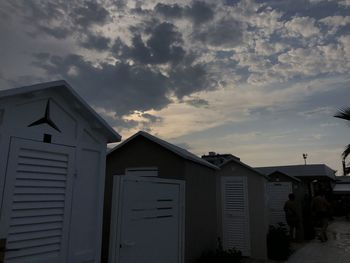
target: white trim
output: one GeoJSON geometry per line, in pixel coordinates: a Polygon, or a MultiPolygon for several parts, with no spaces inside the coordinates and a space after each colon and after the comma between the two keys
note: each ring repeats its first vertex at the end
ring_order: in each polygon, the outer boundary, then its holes
{"type": "Polygon", "coordinates": [[[144,177],[129,175],[130,176],[120,175],[113,175],[113,187],[112,198],[110,231],[109,246],[109,252],[108,263],[119,263],[120,252],[120,248],[118,244],[122,243],[121,242],[121,228],[123,205],[123,185],[125,181],[133,181],[137,180],[139,182],[151,182],[163,184],[179,184],[179,215],[180,219],[179,234],[179,248],[181,254],[179,257],[179,263],[185,263],[185,181],[181,180],[169,179],[158,178],[152,177],[144,177]]]}
{"type": "Polygon", "coordinates": [[[119,258],[119,250],[116,244],[120,244],[120,233],[119,229],[121,228],[122,203],[122,193],[123,177],[125,176],[119,175],[113,175],[113,190],[112,195],[111,218],[110,230],[109,247],[109,252],[108,263],[116,263],[119,258]]]}
{"type": "Polygon", "coordinates": [[[149,177],[158,177],[158,167],[130,167],[125,169],[125,175],[128,176],[132,176],[149,177]]]}
{"type": "Polygon", "coordinates": [[[246,228],[247,247],[247,251],[241,251],[244,257],[245,256],[251,256],[251,246],[250,225],[250,214],[249,207],[248,186],[248,181],[246,176],[222,176],[221,179],[221,197],[222,207],[221,211],[222,215],[222,233],[223,237],[222,242],[224,249],[229,247],[228,246],[225,242],[224,236],[225,224],[224,219],[225,221],[225,188],[224,188],[227,181],[239,181],[243,182],[244,200],[245,203],[244,216],[246,224],[245,226],[246,228]]]}

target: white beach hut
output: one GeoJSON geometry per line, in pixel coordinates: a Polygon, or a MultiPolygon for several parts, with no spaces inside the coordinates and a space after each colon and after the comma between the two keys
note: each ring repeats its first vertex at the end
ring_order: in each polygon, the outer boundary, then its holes
{"type": "Polygon", "coordinates": [[[68,262],[75,263],[100,262],[100,255],[106,149],[107,143],[120,141],[120,136],[64,81],[56,81],[20,88],[0,91],[0,230],[0,262],[37,263],[59,263],[68,262]]]}

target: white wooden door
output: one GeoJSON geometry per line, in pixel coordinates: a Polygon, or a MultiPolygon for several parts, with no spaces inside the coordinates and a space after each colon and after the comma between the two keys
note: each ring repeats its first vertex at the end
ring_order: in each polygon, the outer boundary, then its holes
{"type": "MultiPolygon", "coordinates": [[[[120,224],[118,228],[119,236],[116,242],[111,242],[110,250],[117,250],[115,254],[110,257],[110,262],[127,263],[179,263],[183,262],[183,243],[184,208],[183,204],[184,186],[183,182],[178,181],[152,178],[143,178],[131,176],[124,176],[122,181],[121,193],[119,203],[121,205],[120,212],[120,224]]],[[[112,224],[115,224],[116,217],[112,215],[112,224]]],[[[116,228],[111,227],[112,231],[116,228]]]]}
{"type": "Polygon", "coordinates": [[[12,138],[7,167],[5,188],[3,194],[3,202],[1,207],[0,228],[1,237],[7,238],[7,251],[5,255],[5,263],[60,263],[67,262],[68,234],[71,201],[74,158],[74,148],[16,138],[12,138]]]}
{"type": "Polygon", "coordinates": [[[227,176],[221,178],[222,206],[222,215],[223,237],[223,245],[224,249],[230,249],[235,248],[241,251],[244,256],[250,256],[251,252],[249,223],[250,223],[249,217],[248,194],[248,183],[246,177],[227,176]]]}
{"type": "Polygon", "coordinates": [[[277,225],[278,223],[282,223],[286,224],[285,213],[283,208],[285,203],[288,199],[288,195],[293,192],[292,191],[292,183],[288,182],[271,182],[267,183],[268,204],[269,214],[269,224],[272,225],[277,225]]]}

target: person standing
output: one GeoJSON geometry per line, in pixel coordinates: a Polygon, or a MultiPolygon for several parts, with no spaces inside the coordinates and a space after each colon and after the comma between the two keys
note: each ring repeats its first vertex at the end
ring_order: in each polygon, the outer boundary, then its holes
{"type": "Polygon", "coordinates": [[[291,241],[296,239],[296,230],[298,226],[299,222],[299,216],[297,212],[297,206],[295,200],[295,195],[292,193],[291,192],[288,196],[289,201],[288,199],[285,203],[284,206],[285,215],[287,223],[289,227],[289,233],[291,241]]]}
{"type": "Polygon", "coordinates": [[[319,237],[322,243],[328,240],[327,234],[328,222],[329,217],[330,205],[328,201],[326,200],[325,195],[323,192],[319,192],[313,199],[312,201],[311,208],[316,220],[316,225],[317,223],[320,228],[320,233],[319,237]]]}

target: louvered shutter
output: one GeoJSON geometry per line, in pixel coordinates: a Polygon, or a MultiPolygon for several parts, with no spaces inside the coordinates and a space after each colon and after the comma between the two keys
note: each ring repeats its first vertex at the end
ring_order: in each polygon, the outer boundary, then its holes
{"type": "Polygon", "coordinates": [[[275,225],[279,223],[283,223],[286,224],[285,213],[283,207],[284,207],[284,203],[288,200],[288,196],[292,191],[292,183],[288,182],[270,182],[272,183],[267,183],[268,202],[269,212],[269,224],[271,225],[275,225]]]}
{"type": "Polygon", "coordinates": [[[4,200],[2,210],[1,223],[7,225],[7,249],[13,250],[6,253],[5,260],[6,263],[28,263],[32,262],[39,263],[61,263],[66,261],[68,241],[68,231],[70,215],[72,184],[72,178],[73,174],[72,169],[74,148],[19,139],[12,139],[11,147],[6,175],[6,180],[4,200]]]}
{"type": "Polygon", "coordinates": [[[250,243],[249,220],[247,178],[245,177],[235,177],[222,177],[221,192],[222,190],[222,203],[223,213],[222,218],[223,222],[223,243],[224,249],[230,249],[235,248],[241,251],[244,256],[250,256],[250,243]]]}

